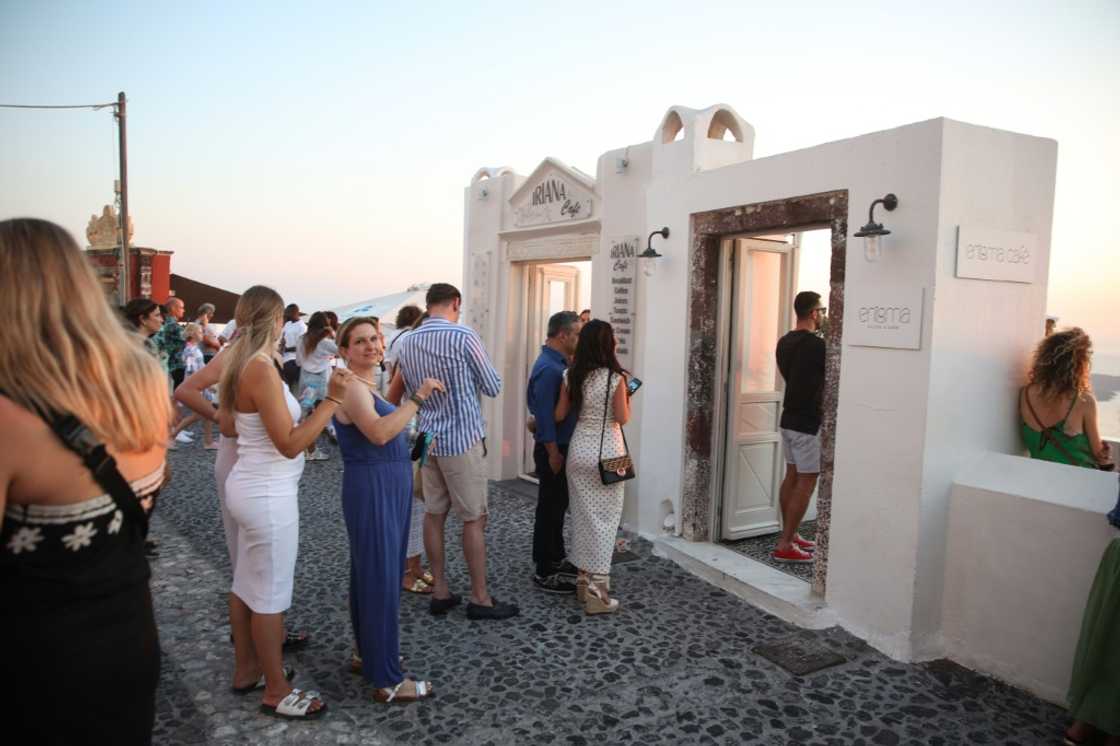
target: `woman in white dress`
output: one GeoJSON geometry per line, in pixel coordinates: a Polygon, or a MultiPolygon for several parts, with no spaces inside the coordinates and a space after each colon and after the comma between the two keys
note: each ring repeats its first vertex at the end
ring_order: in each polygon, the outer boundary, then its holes
{"type": "Polygon", "coordinates": [[[624,482],[604,486],[599,473],[600,459],[622,456],[626,453],[621,427],[628,422],[630,414],[627,374],[621,367],[615,354],[616,341],[610,323],[595,319],[582,328],[572,364],[565,375],[555,413],[556,421],[563,421],[572,410],[579,414],[568,452],[566,470],[571,498],[572,545],[568,558],[578,569],[577,594],[587,614],[611,613],[618,609],[618,601],[608,597],[611,562],[623,508],[624,482]]]}
{"type": "MultiPolygon", "coordinates": [[[[187,376],[173,393],[176,401],[194,412],[206,422],[221,426],[218,414],[218,406],[208,394],[220,381],[229,349],[227,345],[197,372],[187,376]]],[[[220,434],[214,466],[215,483],[230,562],[231,570],[236,569],[238,527],[230,515],[226,502],[225,487],[226,481],[237,459],[237,434],[230,419],[226,432],[220,434]]],[[[226,327],[227,343],[232,343],[235,339],[237,318],[246,319],[258,313],[258,307],[262,304],[269,306],[273,301],[274,291],[264,286],[254,286],[242,293],[235,308],[235,318],[226,327]]],[[[288,631],[285,636],[283,647],[286,652],[306,646],[310,638],[306,632],[288,631]]]]}
{"type": "Polygon", "coordinates": [[[304,422],[299,424],[299,405],[283,383],[271,353],[277,347],[282,323],[283,303],[279,295],[266,288],[253,288],[254,292],[267,297],[244,320],[238,319],[239,336],[226,353],[219,394],[224,433],[232,420],[238,439],[238,456],[225,485],[226,507],[237,528],[236,557],[230,604],[230,619],[235,641],[235,690],[242,693],[263,687],[262,713],[292,719],[309,719],[321,716],[327,707],[315,692],[292,689],[282,664],[283,614],[290,606],[298,541],[298,484],[303,468],[303,450],[318,436],[339,404],[351,372],[339,369],[330,380],[326,397],[304,422]]]}

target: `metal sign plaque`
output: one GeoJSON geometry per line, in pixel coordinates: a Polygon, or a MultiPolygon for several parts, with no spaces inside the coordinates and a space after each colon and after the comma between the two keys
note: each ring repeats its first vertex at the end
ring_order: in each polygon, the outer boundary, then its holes
{"type": "Polygon", "coordinates": [[[958,226],[956,276],[962,278],[1023,283],[1032,283],[1036,281],[1036,266],[1038,262],[1037,240],[1033,234],[1024,232],[1002,231],[958,226]]]}
{"type": "Polygon", "coordinates": [[[844,342],[850,345],[915,350],[921,349],[921,342],[924,302],[924,287],[894,287],[877,285],[872,287],[852,288],[845,308],[843,336],[844,342]]]}

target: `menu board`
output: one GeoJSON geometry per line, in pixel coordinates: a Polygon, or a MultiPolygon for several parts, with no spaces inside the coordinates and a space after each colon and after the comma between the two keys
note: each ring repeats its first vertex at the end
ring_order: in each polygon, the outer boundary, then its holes
{"type": "Polygon", "coordinates": [[[634,324],[634,310],[636,287],[636,272],[638,260],[640,236],[634,235],[610,239],[609,244],[611,306],[608,318],[613,328],[617,344],[616,353],[623,367],[632,367],[634,324]]]}

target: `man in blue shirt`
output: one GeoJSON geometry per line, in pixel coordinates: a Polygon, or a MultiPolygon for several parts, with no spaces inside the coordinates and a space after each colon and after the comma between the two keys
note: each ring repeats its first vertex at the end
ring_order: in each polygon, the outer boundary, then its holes
{"type": "Polygon", "coordinates": [[[578,315],[568,310],[553,314],[548,323],[547,340],[530,374],[527,395],[528,406],[535,420],[534,460],[539,487],[533,537],[533,559],[537,569],[532,581],[544,592],[572,594],[577,590],[573,582],[577,570],[564,559],[566,555],[563,536],[564,515],[569,506],[569,495],[564,464],[569,443],[576,424],[576,414],[571,414],[562,422],[555,422],[554,414],[564,374],[575,351],[582,324],[578,315]]]}

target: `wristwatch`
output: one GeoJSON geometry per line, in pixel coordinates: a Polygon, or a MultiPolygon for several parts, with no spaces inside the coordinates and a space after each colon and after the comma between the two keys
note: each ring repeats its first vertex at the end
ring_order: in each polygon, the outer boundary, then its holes
{"type": "Polygon", "coordinates": [[[414,392],[409,398],[409,400],[416,404],[418,409],[422,407],[425,401],[425,399],[414,392]]]}

